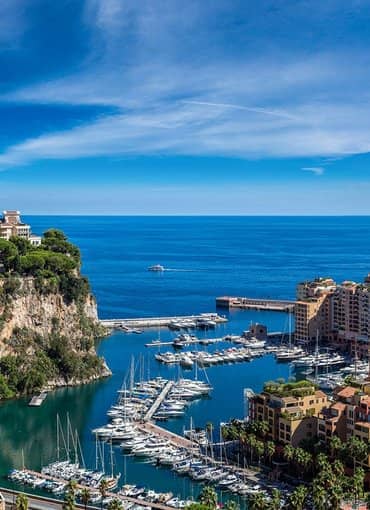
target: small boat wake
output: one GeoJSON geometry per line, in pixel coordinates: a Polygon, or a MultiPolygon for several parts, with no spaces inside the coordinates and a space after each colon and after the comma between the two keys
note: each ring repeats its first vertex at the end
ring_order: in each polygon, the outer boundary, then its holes
{"type": "Polygon", "coordinates": [[[156,265],[148,267],[148,271],[155,272],[163,273],[164,272],[197,272],[201,270],[197,269],[184,269],[166,268],[159,264],[156,265]]]}

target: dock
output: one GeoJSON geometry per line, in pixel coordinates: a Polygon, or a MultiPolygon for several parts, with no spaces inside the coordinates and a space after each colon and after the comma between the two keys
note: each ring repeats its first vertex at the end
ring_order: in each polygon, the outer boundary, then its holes
{"type": "Polygon", "coordinates": [[[33,407],[40,407],[46,398],[47,397],[47,393],[48,392],[44,391],[39,394],[40,395],[33,396],[29,403],[28,402],[28,406],[33,407]]]}
{"type": "Polygon", "coordinates": [[[260,299],[253,298],[242,297],[223,296],[216,298],[216,306],[219,308],[234,308],[267,311],[290,312],[294,312],[296,302],[289,300],[260,299]]]}
{"type": "Polygon", "coordinates": [[[163,402],[172,388],[174,384],[174,382],[170,380],[169,380],[161,391],[156,399],[153,404],[147,412],[144,417],[144,421],[149,421],[163,402]]]}
{"type": "Polygon", "coordinates": [[[134,329],[141,328],[170,327],[172,323],[183,322],[213,321],[217,324],[228,322],[227,318],[223,317],[216,313],[204,313],[197,315],[183,316],[161,317],[132,318],[116,319],[104,319],[100,320],[101,325],[108,328],[134,329]]]}
{"type": "MultiPolygon", "coordinates": [[[[219,337],[215,338],[203,338],[205,339],[199,338],[197,339],[187,340],[183,343],[179,345],[182,346],[186,345],[186,346],[195,344],[206,345],[227,341],[227,337],[219,337]]],[[[172,345],[173,346],[177,344],[175,343],[173,339],[172,341],[158,341],[150,342],[145,344],[145,347],[155,347],[168,346],[172,345]]]]}

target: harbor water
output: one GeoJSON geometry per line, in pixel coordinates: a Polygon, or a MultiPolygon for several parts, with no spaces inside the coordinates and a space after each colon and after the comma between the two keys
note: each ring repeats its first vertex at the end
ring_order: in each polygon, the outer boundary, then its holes
{"type": "MultiPolygon", "coordinates": [[[[181,315],[215,311],[215,297],[222,295],[293,299],[296,282],[319,275],[331,276],[339,281],[346,279],[361,280],[370,270],[370,218],[218,218],[28,217],[34,231],[40,233],[50,227],[61,228],[82,250],[83,272],[88,276],[97,299],[100,318],[112,318],[181,315]],[[147,267],[158,263],[175,270],[158,274],[147,271],[147,267]]],[[[61,389],[50,393],[40,408],[27,407],[28,399],[14,400],[0,404],[0,474],[4,476],[11,467],[21,467],[23,460],[28,468],[37,469],[54,459],[56,454],[56,414],[64,421],[68,415],[73,427],[79,432],[86,463],[89,467],[95,467],[95,444],[90,430],[107,422],[106,412],[115,401],[133,356],[142,363],[141,375],[149,376],[178,377],[178,367],[160,365],[154,358],[158,348],[144,346],[158,336],[160,331],[151,329],[140,335],[117,332],[97,344],[98,353],[105,357],[113,373],[112,377],[82,387],[61,389]]],[[[289,365],[277,363],[271,354],[248,362],[207,367],[207,375],[214,389],[210,398],[198,400],[188,407],[185,417],[166,422],[162,425],[178,433],[189,426],[191,416],[196,426],[204,427],[210,421],[216,429],[221,421],[244,416],[243,392],[246,387],[259,391],[264,381],[280,377],[289,378],[289,365]]],[[[170,491],[182,497],[195,496],[200,486],[183,477],[178,477],[168,470],[121,455],[119,448],[115,448],[115,472],[122,472],[122,481],[143,484],[158,491],[170,491]]],[[[231,333],[238,334],[247,329],[251,321],[265,323],[271,332],[287,330],[287,314],[274,312],[218,310],[227,315],[229,321],[213,330],[193,332],[199,336],[218,337],[231,333]]],[[[161,341],[174,339],[175,333],[163,328],[160,332],[161,341]]],[[[206,348],[210,351],[224,346],[217,344],[206,348]]],[[[192,377],[192,371],[184,371],[186,377],[192,377]]],[[[169,345],[161,350],[173,350],[169,345]]]]}

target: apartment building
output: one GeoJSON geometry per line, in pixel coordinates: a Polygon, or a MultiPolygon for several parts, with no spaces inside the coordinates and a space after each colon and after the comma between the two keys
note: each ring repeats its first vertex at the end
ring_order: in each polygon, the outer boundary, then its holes
{"type": "Polygon", "coordinates": [[[333,296],[333,329],[337,334],[337,341],[338,345],[351,351],[352,355],[356,354],[360,357],[367,357],[368,355],[370,332],[370,274],[365,278],[364,283],[358,283],[350,281],[346,281],[338,286],[333,296]]]}
{"type": "MultiPolygon", "coordinates": [[[[320,439],[327,442],[333,435],[337,435],[343,442],[347,441],[350,437],[355,436],[369,444],[370,442],[370,383],[368,382],[359,387],[346,386],[337,388],[333,393],[334,401],[324,408],[318,416],[317,425],[317,434],[320,439]]],[[[370,454],[364,463],[367,468],[370,468],[370,454]]]]}
{"type": "Polygon", "coordinates": [[[31,229],[30,225],[26,224],[21,221],[20,212],[18,211],[3,211],[3,216],[0,220],[0,239],[9,240],[13,236],[22,237],[20,238],[28,239],[32,245],[37,246],[41,244],[41,237],[31,233],[31,229]]]}
{"type": "Polygon", "coordinates": [[[315,436],[317,428],[317,417],[324,407],[328,406],[328,402],[326,394],[311,385],[300,386],[299,383],[286,384],[273,386],[274,385],[266,386],[264,391],[256,395],[252,395],[249,399],[249,421],[266,421],[269,425],[269,429],[267,437],[270,440],[294,446],[298,446],[303,439],[315,436]]]}
{"type": "Polygon", "coordinates": [[[332,302],[331,298],[336,289],[336,284],[334,280],[330,278],[316,278],[316,280],[299,283],[296,290],[297,300],[295,306],[295,340],[300,343],[304,344],[313,343],[318,336],[320,341],[328,341],[332,339],[333,328],[332,325],[332,302]]]}

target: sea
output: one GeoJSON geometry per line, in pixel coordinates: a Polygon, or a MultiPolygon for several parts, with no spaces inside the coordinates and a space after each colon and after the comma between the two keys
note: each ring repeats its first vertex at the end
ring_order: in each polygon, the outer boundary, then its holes
{"type": "MultiPolygon", "coordinates": [[[[50,228],[62,229],[73,243],[79,245],[82,256],[82,272],[88,277],[97,300],[99,318],[115,318],[188,315],[216,311],[215,298],[223,295],[289,299],[294,299],[296,283],[319,276],[329,276],[340,282],[346,279],[361,281],[370,271],[370,217],[190,217],[30,216],[23,218],[31,224],[34,233],[41,233],[50,228]],[[171,270],[161,273],[148,272],[147,267],[158,263],[171,270]]],[[[0,403],[0,485],[7,486],[6,475],[11,468],[23,466],[37,469],[56,458],[56,418],[58,414],[64,424],[68,419],[79,435],[86,465],[93,468],[96,462],[95,440],[90,430],[107,422],[106,412],[116,400],[132,358],[141,363],[140,373],[150,377],[158,375],[177,378],[178,368],[161,366],[154,358],[156,349],[144,346],[160,335],[162,341],[170,340],[176,335],[163,327],[161,331],[150,329],[141,334],[115,333],[97,343],[97,352],[105,358],[113,373],[110,378],[75,388],[65,388],[51,392],[40,408],[29,408],[25,398],[0,403]]],[[[250,362],[210,367],[203,376],[208,377],[214,389],[210,397],[192,403],[183,418],[166,422],[162,425],[180,434],[193,421],[195,426],[203,427],[210,422],[216,432],[221,423],[233,418],[244,418],[246,411],[244,389],[261,390],[265,380],[294,377],[288,364],[279,363],[270,354],[250,362]]],[[[202,485],[175,475],[170,471],[122,454],[119,448],[114,447],[114,473],[121,472],[121,483],[136,483],[158,491],[170,491],[181,498],[196,497],[202,485]]],[[[286,313],[272,312],[217,310],[228,318],[228,322],[219,326],[213,331],[197,332],[198,336],[219,337],[229,333],[238,334],[249,328],[251,322],[263,323],[272,331],[288,332],[288,319],[286,313]]],[[[105,464],[108,472],[110,454],[106,452],[105,464]]],[[[185,371],[185,377],[194,377],[193,371],[185,371]]]]}

